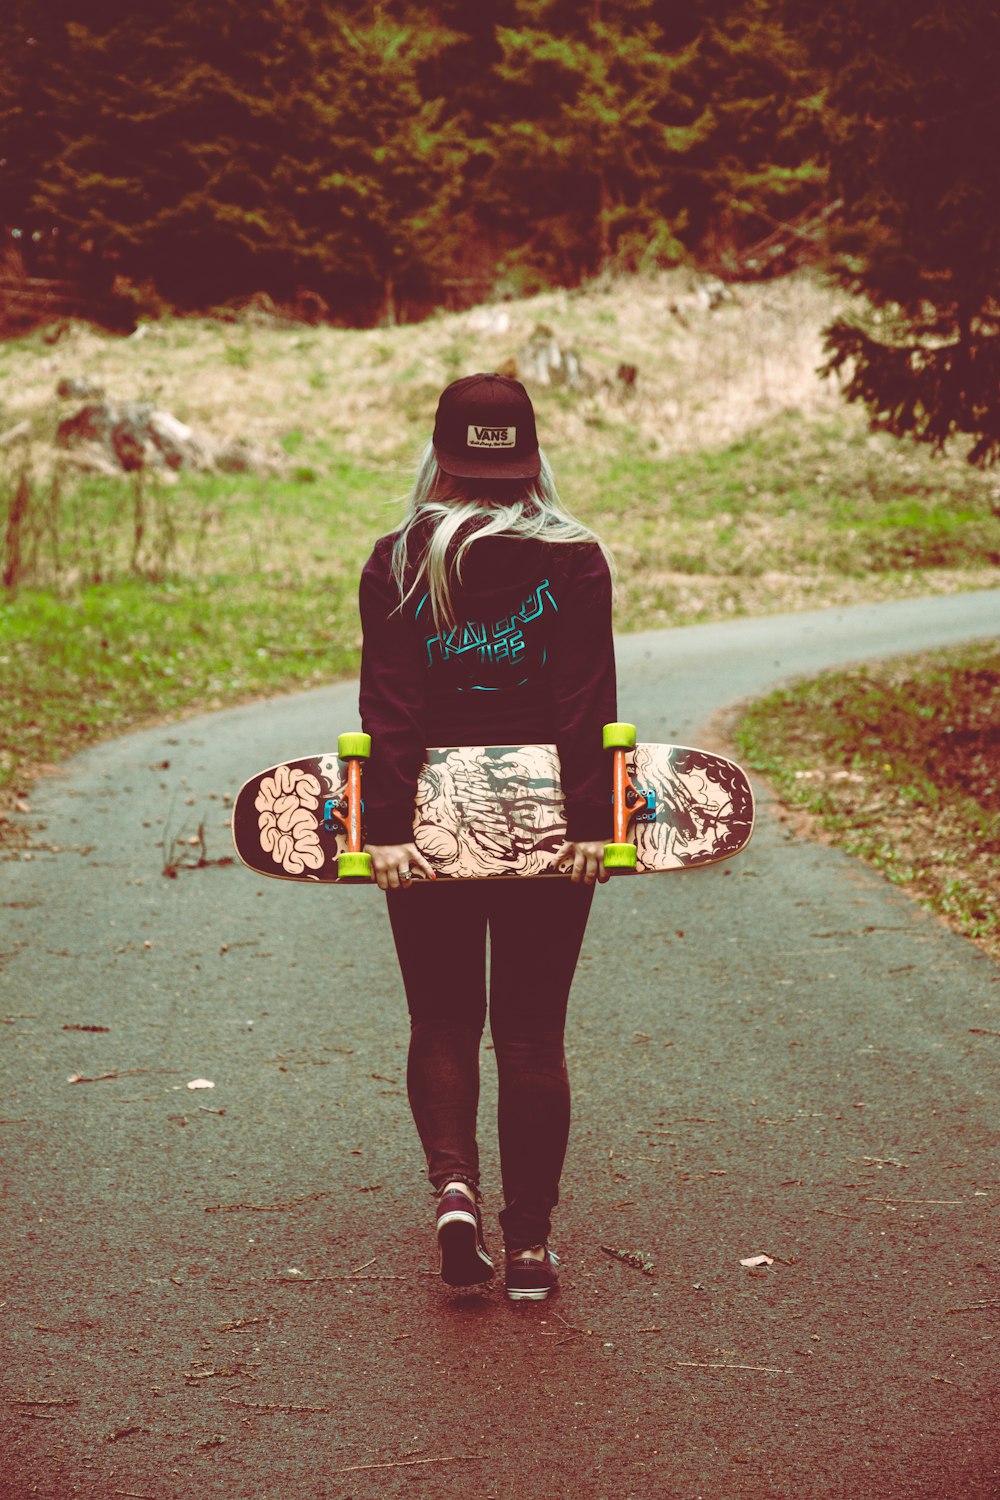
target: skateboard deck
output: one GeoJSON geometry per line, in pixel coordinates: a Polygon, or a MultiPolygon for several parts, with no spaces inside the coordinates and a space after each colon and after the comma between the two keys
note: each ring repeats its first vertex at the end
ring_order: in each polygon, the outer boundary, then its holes
{"type": "MultiPolygon", "coordinates": [[[[553,745],[457,747],[430,749],[420,776],[415,804],[414,840],[440,879],[462,880],[565,875],[570,865],[555,869],[552,859],[567,837],[557,754],[553,745]]],[[[644,874],[689,869],[726,860],[745,848],[753,830],[754,796],[741,768],[721,756],[688,747],[641,743],[626,752],[629,792],[628,835],[638,850],[634,873],[644,874]]],[[[339,884],[338,856],[348,847],[343,818],[348,784],[344,763],[332,752],[289,761],[252,777],[236,796],[232,820],[234,842],[241,861],[259,874],[298,881],[339,884]]]]}

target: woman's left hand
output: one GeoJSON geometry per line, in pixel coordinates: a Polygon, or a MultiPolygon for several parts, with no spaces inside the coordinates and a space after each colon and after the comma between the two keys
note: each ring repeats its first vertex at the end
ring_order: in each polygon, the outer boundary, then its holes
{"type": "Polygon", "coordinates": [[[605,884],[611,876],[604,866],[605,841],[568,841],[557,852],[554,862],[557,866],[572,857],[571,880],[576,883],[582,882],[587,885],[592,885],[597,881],[605,884]]]}

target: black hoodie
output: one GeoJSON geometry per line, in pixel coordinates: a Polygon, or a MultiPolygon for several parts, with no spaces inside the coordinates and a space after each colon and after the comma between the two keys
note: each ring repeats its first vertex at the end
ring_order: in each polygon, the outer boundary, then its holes
{"type": "Polygon", "coordinates": [[[457,628],[437,633],[427,597],[418,590],[402,609],[391,571],[392,535],[379,539],[363,571],[360,586],[360,609],[364,636],[360,698],[361,726],[372,738],[371,758],[364,769],[367,840],[374,844],[399,844],[412,840],[415,789],[426,746],[555,743],[560,757],[570,840],[607,840],[612,829],[609,761],[602,747],[602,725],[616,718],[616,686],[611,614],[611,578],[602,552],[595,543],[556,543],[508,537],[487,537],[473,543],[463,558],[461,582],[451,582],[457,628]]]}

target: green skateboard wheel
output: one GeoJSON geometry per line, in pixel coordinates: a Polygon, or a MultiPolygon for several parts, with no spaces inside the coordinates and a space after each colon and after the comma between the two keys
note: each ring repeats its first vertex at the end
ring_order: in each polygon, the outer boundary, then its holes
{"type": "Polygon", "coordinates": [[[624,749],[633,749],[636,744],[636,727],[631,724],[617,722],[603,725],[603,746],[605,750],[624,749]]]}
{"type": "Polygon", "coordinates": [[[370,756],[371,748],[371,739],[369,735],[361,732],[349,732],[341,734],[338,738],[338,757],[343,760],[350,758],[366,759],[370,756]]]}
{"type": "Polygon", "coordinates": [[[607,870],[635,870],[637,865],[637,850],[635,845],[610,843],[605,846],[604,855],[604,865],[607,870]]]}
{"type": "Polygon", "coordinates": [[[344,851],[338,857],[338,880],[343,881],[371,881],[372,875],[371,856],[365,852],[356,852],[344,851]]]}

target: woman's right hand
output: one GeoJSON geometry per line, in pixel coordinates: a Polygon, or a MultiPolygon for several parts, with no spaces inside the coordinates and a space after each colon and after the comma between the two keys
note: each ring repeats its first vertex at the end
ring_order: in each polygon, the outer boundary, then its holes
{"type": "Polygon", "coordinates": [[[436,876],[433,869],[414,843],[382,846],[366,843],[365,848],[372,858],[372,866],[376,882],[382,891],[407,889],[411,886],[413,874],[418,871],[427,879],[434,880],[436,876]]]}

